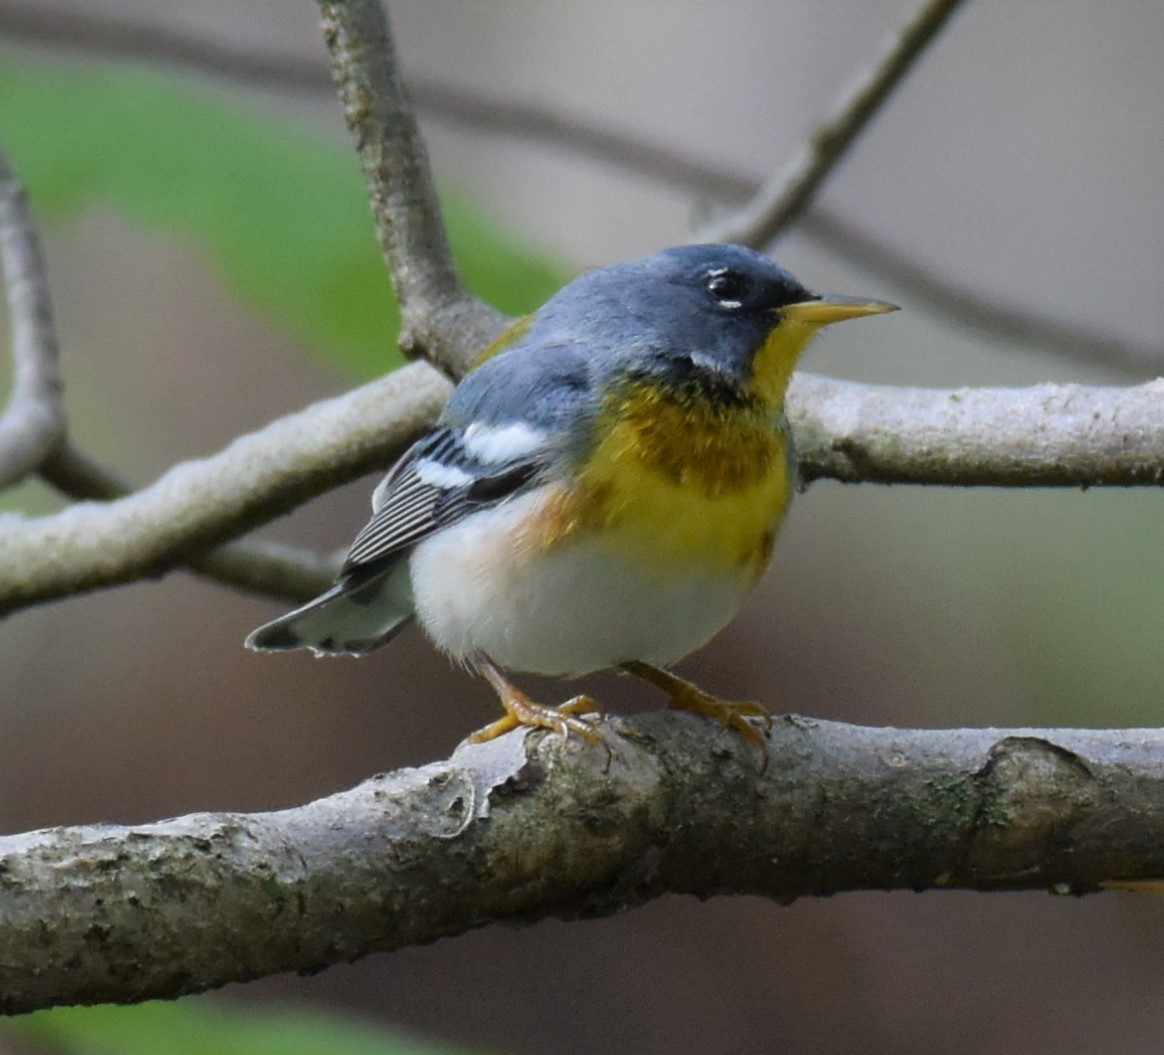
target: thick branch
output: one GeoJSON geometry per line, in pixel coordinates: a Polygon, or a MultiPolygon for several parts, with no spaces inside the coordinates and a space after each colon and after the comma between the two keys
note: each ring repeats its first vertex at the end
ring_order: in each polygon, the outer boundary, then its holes
{"type": "Polygon", "coordinates": [[[59,369],[59,356],[43,254],[24,191],[4,154],[0,150],[0,266],[3,272],[10,318],[13,377],[8,405],[0,417],[0,489],[18,481],[36,468],[64,436],[66,421],[62,400],[63,384],[59,369]]]}
{"type": "Polygon", "coordinates": [[[454,376],[463,373],[471,358],[505,323],[502,316],[463,289],[449,247],[429,169],[427,154],[398,69],[389,24],[379,0],[320,0],[325,40],[333,59],[333,76],[340,93],[349,130],[355,140],[371,202],[380,244],[392,279],[401,313],[400,347],[409,355],[422,354],[454,376]]]}
{"type": "Polygon", "coordinates": [[[695,716],[659,712],[606,726],[613,761],[604,773],[602,751],[550,737],[513,734],[483,746],[461,748],[449,761],[373,778],[358,787],[305,806],[269,814],[199,814],[155,824],[56,829],[0,839],[0,1009],[12,1014],[58,1003],[125,1002],[173,996],[282,971],[314,969],[377,951],[428,941],[495,921],[614,913],[666,893],[760,895],[777,900],[863,889],[1096,890],[1104,883],[1164,877],[1164,732],[1157,730],[906,730],[865,728],[790,718],[777,723],[765,774],[744,738],[717,731],[695,716]]]}
{"type": "Polygon", "coordinates": [[[882,54],[842,94],[830,115],[807,140],[793,159],[762,187],[753,200],[737,213],[711,225],[702,235],[708,241],[736,242],[764,249],[808,206],[819,187],[954,12],[962,0],[923,0],[905,24],[889,38],[882,54]]]}

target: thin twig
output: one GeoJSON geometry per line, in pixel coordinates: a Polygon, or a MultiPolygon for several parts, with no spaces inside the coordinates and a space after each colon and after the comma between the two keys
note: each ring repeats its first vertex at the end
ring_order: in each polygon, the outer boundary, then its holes
{"type": "MultiPolygon", "coordinates": [[[[902,292],[902,300],[1002,340],[1021,343],[1070,359],[1143,377],[1164,373],[1164,351],[1104,332],[1062,322],[965,288],[912,257],[861,230],[824,205],[814,204],[799,217],[804,233],[846,261],[902,292]]],[[[408,89],[419,109],[465,129],[541,142],[702,197],[731,204],[746,202],[760,191],[758,180],[629,133],[528,102],[411,76],[408,89]]],[[[318,60],[236,46],[158,25],[75,10],[63,13],[12,0],[0,7],[0,35],[48,46],[71,48],[112,58],[159,61],[247,83],[295,91],[320,91],[329,88],[326,72],[318,60]]]]}
{"type": "Polygon", "coordinates": [[[758,895],[783,903],[798,897],[868,889],[1050,890],[1076,894],[1164,876],[1164,734],[1159,730],[898,730],[784,718],[770,736],[768,769],[761,774],[754,747],[692,715],[659,711],[605,724],[611,764],[604,770],[601,751],[552,736],[513,733],[485,745],[462,747],[447,761],[376,777],[351,790],[274,814],[199,814],[153,824],[64,828],[0,838],[0,1012],[17,1013],[55,1004],[142,1000],[179,995],[278,972],[311,971],[376,951],[427,942],[493,921],[608,915],[668,893],[758,895]]]}
{"type": "Polygon", "coordinates": [[[0,35],[40,46],[71,49],[121,60],[142,60],[171,64],[218,77],[225,77],[248,84],[294,91],[324,92],[331,90],[326,69],[319,60],[244,47],[224,38],[213,39],[171,28],[158,21],[121,17],[103,12],[93,13],[77,7],[66,10],[18,0],[6,0],[0,8],[0,35]]]}
{"type": "Polygon", "coordinates": [[[1135,377],[1147,378],[1164,374],[1164,350],[1158,345],[1150,346],[1077,323],[1064,324],[1059,318],[1007,303],[998,297],[982,295],[935,271],[932,267],[859,230],[855,225],[819,206],[803,214],[800,220],[803,231],[859,269],[907,295],[910,308],[926,308],[954,323],[1002,341],[1022,344],[1085,365],[1110,368],[1135,377]]]}
{"type": "Polygon", "coordinates": [[[454,376],[463,373],[472,357],[505,324],[503,316],[463,289],[449,246],[429,168],[427,154],[398,69],[388,19],[379,0],[320,0],[324,36],[333,60],[333,74],[343,105],[346,121],[356,143],[382,249],[401,311],[400,347],[409,355],[422,354],[454,376]]]}
{"type": "MultiPolygon", "coordinates": [[[[0,36],[53,48],[63,48],[120,61],[142,60],[183,67],[203,74],[281,90],[319,92],[331,90],[327,70],[317,59],[241,46],[225,39],[211,39],[153,22],[75,9],[62,12],[15,0],[7,0],[0,8],[0,36]]],[[[407,88],[417,107],[467,129],[547,142],[635,174],[647,176],[676,187],[728,201],[745,201],[759,189],[756,181],[689,158],[667,148],[645,142],[641,136],[604,128],[535,104],[411,76],[407,88]]]]}
{"type": "Polygon", "coordinates": [[[832,113],[805,142],[795,157],[768,181],[749,204],[735,214],[710,224],[700,237],[709,241],[734,242],[760,248],[766,247],[809,205],[817,190],[963,0],[923,0],[904,25],[889,38],[884,53],[843,92],[832,113]]]}
{"type": "Polygon", "coordinates": [[[638,176],[644,176],[682,190],[721,201],[740,202],[748,200],[759,189],[758,181],[652,142],[639,133],[624,132],[527,101],[495,95],[479,88],[471,89],[411,76],[408,85],[419,109],[469,131],[514,137],[551,145],[638,176]]]}
{"type": "MultiPolygon", "coordinates": [[[[227,543],[207,553],[191,557],[187,566],[205,577],[239,590],[296,603],[309,599],[332,585],[341,563],[333,556],[323,556],[304,548],[258,540],[240,540],[227,543]]],[[[115,473],[98,463],[66,439],[49,456],[38,468],[38,474],[59,492],[77,501],[94,500],[108,501],[129,496],[134,490],[130,484],[115,473]]]]}
{"type": "Polygon", "coordinates": [[[0,419],[0,490],[18,481],[34,470],[63,437],[66,427],[59,356],[43,253],[24,190],[4,154],[0,150],[0,267],[3,271],[10,321],[13,379],[8,403],[0,419]]]}
{"type": "MultiPolygon", "coordinates": [[[[911,309],[921,307],[958,324],[1000,340],[1017,343],[1087,365],[1107,367],[1141,379],[1164,373],[1164,349],[1075,323],[1070,325],[991,295],[982,295],[935,271],[932,266],[867,233],[830,208],[816,202],[798,216],[802,232],[857,269],[900,291],[911,309]]],[[[745,202],[760,192],[760,182],[718,164],[710,163],[646,139],[534,104],[413,78],[409,83],[418,107],[467,129],[546,142],[631,173],[644,176],[678,189],[720,201],[745,202]]]]}
{"type": "Polygon", "coordinates": [[[298,605],[320,594],[333,585],[342,565],[342,556],[319,554],[311,550],[282,543],[248,539],[227,543],[186,562],[189,568],[204,577],[241,591],[298,605]]]}
{"type": "MultiPolygon", "coordinates": [[[[597,765],[592,751],[552,736],[516,734],[460,752],[445,764],[379,777],[347,793],[278,814],[195,815],[156,825],[63,829],[0,840],[0,1007],[15,1012],[49,1004],[167,997],[276,971],[311,968],[505,919],[612,912],[669,890],[706,895],[736,891],[778,898],[872,887],[1095,890],[1106,881],[1140,881],[1164,874],[1164,748],[1158,731],[865,730],[793,719],[777,723],[764,773],[743,737],[717,734],[695,715],[664,714],[608,723],[609,766],[597,765]]],[[[47,519],[0,519],[0,603],[9,607],[162,570],[380,459],[434,414],[449,388],[428,365],[414,364],[380,382],[275,424],[207,460],[177,467],[144,492],[101,505],[81,504],[47,519]]],[[[868,387],[801,377],[791,407],[809,475],[958,482],[1138,483],[1159,481],[1164,464],[1163,381],[1124,391],[1050,386],[1020,392],[902,392],[898,401],[868,387]]],[[[420,197],[384,198],[387,253],[396,279],[406,287],[443,254],[415,236],[440,218],[426,206],[428,174],[412,166],[412,175],[371,173],[388,189],[419,191],[420,197]]],[[[376,36],[375,27],[336,49],[349,109],[376,110],[374,82],[341,71],[376,36]]],[[[450,364],[480,341],[445,328],[450,364]]],[[[464,302],[453,279],[436,311],[464,302]]]]}
{"type": "Polygon", "coordinates": [[[76,501],[105,501],[125,497],[133,493],[134,489],[128,482],[111,470],[101,465],[78,448],[70,439],[66,439],[39,467],[38,475],[61,494],[76,501]]]}

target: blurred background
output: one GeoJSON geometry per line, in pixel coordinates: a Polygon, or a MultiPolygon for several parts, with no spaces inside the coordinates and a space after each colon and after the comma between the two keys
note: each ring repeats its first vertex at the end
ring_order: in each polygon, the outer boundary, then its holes
{"type": "MultiPolygon", "coordinates": [[[[779,906],[756,899],[664,899],[611,920],[488,929],[326,971],[233,987],[215,999],[230,1006],[323,1007],[469,1049],[524,1053],[641,1052],[1158,1052],[1164,1039],[1164,906],[1149,897],[869,893],[779,906]]],[[[249,83],[138,61],[166,78],[142,81],[137,96],[159,98],[173,85],[242,122],[232,130],[268,160],[289,140],[303,145],[303,167],[342,173],[343,217],[364,217],[354,154],[330,90],[315,5],[307,0],[0,2],[0,136],[48,219],[47,247],[75,440],[140,483],[398,361],[376,329],[386,325],[386,279],[377,271],[331,330],[264,291],[238,253],[266,218],[244,207],[222,231],[190,201],[185,224],[140,187],[79,189],[112,136],[128,169],[205,172],[214,201],[255,184],[273,200],[299,187],[300,171],[264,186],[242,156],[203,150],[198,106],[169,139],[91,117],[68,77],[107,76],[108,67],[74,47],[35,45],[17,25],[49,14],[104,14],[319,68],[318,87],[249,83]],[[75,167],[37,187],[58,127],[75,167]]],[[[727,697],[758,697],[774,709],[862,723],[906,725],[1157,725],[1164,721],[1164,514],[1159,491],[1017,492],[817,484],[794,505],[772,568],[743,616],[681,670],[727,697]]],[[[373,772],[437,759],[496,713],[490,690],[455,671],[415,631],[362,663],[246,653],[241,639],[282,607],[180,574],[17,613],[0,627],[0,832],[93,821],[141,821],[193,811],[291,806],[354,784],[373,772]]],[[[992,3],[967,3],[825,187],[819,204],[920,265],[983,296],[1164,350],[1164,107],[1164,9],[1141,0],[992,3]]],[[[390,5],[405,74],[475,92],[540,104],[757,180],[784,162],[908,9],[900,0],[725,0],[712,4],[593,0],[589,4],[398,0],[390,5]]],[[[531,306],[572,272],[683,241],[715,201],[559,148],[423,112],[435,173],[477,233],[475,273],[512,311],[531,306]],[[505,275],[490,275],[492,237],[506,244],[505,275]]],[[[1126,384],[1152,376],[1063,358],[962,328],[797,230],[779,244],[778,259],[812,288],[891,299],[906,309],[886,321],[831,331],[813,347],[806,368],[839,377],[908,385],[1022,385],[1049,380],[1126,384]]],[[[341,489],[266,530],[265,535],[329,550],[345,544],[365,518],[370,480],[341,489]]],[[[644,690],[601,676],[584,687],[615,708],[653,706],[644,690]]],[[[0,508],[47,512],[58,500],[33,483],[3,497],[0,508]]],[[[283,288],[314,272],[289,224],[283,288]]],[[[301,212],[305,228],[342,207],[329,199],[301,212]]],[[[370,218],[358,253],[376,258],[370,218]]]]}

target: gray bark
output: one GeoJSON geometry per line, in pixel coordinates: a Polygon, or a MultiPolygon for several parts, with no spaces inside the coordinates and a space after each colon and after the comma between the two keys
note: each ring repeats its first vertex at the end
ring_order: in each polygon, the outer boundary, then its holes
{"type": "Polygon", "coordinates": [[[745,892],[777,901],[865,889],[1039,889],[1078,893],[1164,876],[1164,732],[1157,730],[906,730],[858,727],[794,718],[777,720],[766,769],[743,738],[688,714],[657,713],[605,723],[610,765],[601,749],[543,734],[516,734],[458,751],[448,761],[374,777],[358,787],[294,809],[262,814],[198,814],[154,824],[55,829],[0,838],[0,1010],[13,1014],[55,1004],[136,1001],[193,992],[277,972],[310,970],[499,921],[614,913],[669,892],[707,896],[745,892]]]}

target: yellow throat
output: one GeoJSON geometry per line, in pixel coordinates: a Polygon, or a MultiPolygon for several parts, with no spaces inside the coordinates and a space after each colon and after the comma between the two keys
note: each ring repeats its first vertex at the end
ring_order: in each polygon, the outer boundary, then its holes
{"type": "Polygon", "coordinates": [[[605,542],[664,572],[685,566],[753,579],[766,568],[791,494],[792,476],[788,429],[783,413],[784,396],[797,358],[820,325],[786,319],[774,328],[754,357],[752,377],[743,401],[721,402],[645,381],[623,385],[609,398],[600,415],[596,431],[602,438],[575,485],[558,498],[543,545],[558,546],[599,531],[605,542]]]}

